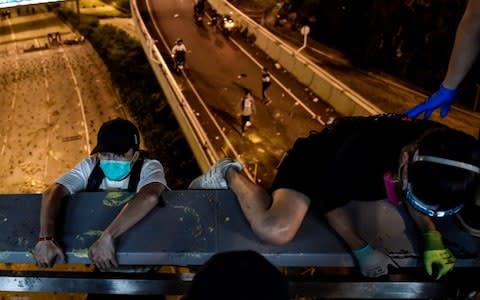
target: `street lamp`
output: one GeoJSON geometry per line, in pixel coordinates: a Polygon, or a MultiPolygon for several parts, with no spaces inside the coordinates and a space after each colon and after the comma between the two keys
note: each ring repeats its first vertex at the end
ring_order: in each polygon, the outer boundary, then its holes
{"type": "Polygon", "coordinates": [[[307,25],[305,25],[301,27],[300,31],[301,33],[304,37],[304,42],[302,46],[296,51],[296,55],[297,54],[307,46],[307,37],[310,31],[310,27],[307,25]]]}

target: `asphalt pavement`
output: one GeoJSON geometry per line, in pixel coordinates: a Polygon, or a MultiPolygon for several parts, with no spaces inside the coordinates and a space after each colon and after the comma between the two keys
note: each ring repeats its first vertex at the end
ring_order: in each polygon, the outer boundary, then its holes
{"type": "MultiPolygon", "coordinates": [[[[150,13],[151,20],[145,20],[154,38],[160,41],[164,57],[168,58],[170,49],[177,38],[182,37],[188,49],[185,77],[177,75],[176,79],[219,155],[230,155],[242,162],[257,181],[267,187],[275,175],[275,167],[283,155],[293,144],[298,137],[305,136],[312,130],[321,130],[324,124],[339,116],[334,109],[297,81],[294,77],[279,66],[268,55],[257,48],[252,41],[238,35],[226,37],[216,28],[209,26],[207,17],[202,26],[195,25],[193,18],[193,7],[191,1],[150,1],[146,0],[141,2],[150,13]],[[240,99],[245,88],[251,89],[256,100],[257,113],[253,117],[253,125],[243,136],[240,131],[240,99]],[[272,102],[268,105],[262,104],[261,93],[261,69],[265,65],[273,75],[273,84],[268,92],[272,102]]],[[[352,67],[342,54],[309,39],[306,54],[321,67],[385,112],[401,113],[424,99],[426,95],[382,74],[369,73],[352,67]]],[[[246,13],[290,44],[299,48],[303,43],[303,37],[286,26],[274,26],[274,13],[265,16],[255,11],[241,8],[246,13]]],[[[479,114],[454,109],[446,119],[440,120],[437,115],[432,118],[476,136],[480,125],[479,114]]]]}
{"type": "Polygon", "coordinates": [[[111,82],[106,67],[89,43],[65,45],[53,41],[48,35],[58,33],[63,42],[68,39],[74,39],[78,35],[52,12],[48,12],[44,6],[36,6],[36,13],[17,15],[17,11],[13,10],[11,18],[0,20],[0,104],[2,108],[0,115],[0,172],[1,181],[0,193],[34,193],[41,192],[56,178],[89,154],[96,140],[96,133],[102,122],[112,118],[126,116],[111,82]]]}
{"type": "MultiPolygon", "coordinates": [[[[307,135],[310,130],[321,130],[325,123],[338,116],[333,109],[299,83],[287,72],[276,66],[275,62],[246,39],[229,39],[210,26],[199,27],[194,24],[190,2],[164,1],[149,1],[154,3],[154,16],[159,22],[168,48],[178,36],[182,36],[190,50],[187,66],[187,79],[178,76],[179,82],[205,128],[211,133],[210,138],[221,155],[232,155],[241,160],[257,180],[267,186],[274,175],[275,166],[297,137],[307,135]],[[257,113],[253,118],[253,125],[243,137],[240,131],[240,100],[244,87],[252,90],[257,103],[257,113]],[[262,66],[267,66],[273,76],[274,83],[268,92],[273,103],[263,105],[260,94],[260,75],[262,66]],[[304,104],[315,112],[314,118],[302,108],[304,104]]],[[[3,75],[6,81],[1,98],[3,103],[2,150],[6,176],[17,191],[40,191],[57,175],[80,159],[92,144],[87,139],[87,132],[81,120],[75,134],[66,133],[54,136],[63,141],[59,144],[62,151],[53,149],[49,151],[49,171],[36,172],[42,169],[41,156],[42,150],[15,152],[11,145],[16,136],[21,149],[41,146],[28,136],[42,137],[37,133],[47,126],[53,126],[53,133],[59,128],[52,125],[52,117],[57,118],[56,110],[47,110],[54,115],[42,117],[38,99],[58,98],[55,93],[75,95],[75,90],[68,91],[74,84],[54,89],[40,70],[58,75],[68,70],[70,51],[55,49],[42,53],[48,41],[47,33],[60,33],[64,39],[75,37],[75,33],[52,14],[38,9],[35,14],[17,16],[14,10],[12,18],[0,20],[0,52],[3,56],[3,75]],[[8,81],[14,79],[10,70],[24,69],[23,76],[29,79],[20,81],[30,87],[25,89],[8,81]],[[78,143],[73,149],[84,149],[73,155],[73,150],[59,156],[67,145],[78,143]],[[15,161],[12,156],[19,155],[31,158],[31,163],[24,159],[15,161]],[[43,94],[48,83],[53,94],[43,94]],[[24,104],[26,113],[18,114],[24,104]],[[50,66],[61,66],[53,71],[49,70],[50,66]],[[31,82],[31,76],[43,80],[31,82]],[[56,161],[62,162],[57,167],[51,168],[56,161]],[[27,134],[24,128],[25,124],[30,124],[27,134]],[[25,167],[13,169],[18,163],[25,167]],[[30,56],[18,54],[31,52],[30,56]],[[37,57],[25,61],[26,57],[37,57]],[[33,124],[40,126],[37,130],[33,124]]],[[[401,112],[423,99],[425,95],[414,90],[393,79],[347,67],[348,63],[341,54],[309,39],[308,55],[322,67],[326,68],[333,65],[344,66],[329,69],[332,73],[362,95],[387,112],[401,112]]],[[[455,109],[441,122],[475,135],[479,127],[478,114],[455,109]]],[[[272,19],[264,18],[264,25],[290,43],[300,47],[302,41],[300,34],[285,27],[273,27],[272,19]]],[[[117,112],[98,115],[96,122],[87,125],[93,137],[99,121],[117,112]]],[[[100,79],[89,85],[95,90],[101,92],[97,87],[104,79],[100,79]]],[[[258,13],[245,11],[258,18],[258,13]]],[[[76,76],[84,78],[81,71],[76,76]]],[[[60,75],[62,80],[70,77],[60,75]]],[[[83,89],[88,90],[88,82],[83,89]]],[[[82,51],[76,50],[77,56],[82,51]]],[[[89,113],[97,111],[92,108],[89,113]]]]}
{"type": "Polygon", "coordinates": [[[177,81],[187,99],[207,133],[219,156],[230,155],[242,162],[253,177],[264,186],[268,186],[274,177],[275,167],[297,138],[308,135],[311,130],[321,130],[326,122],[336,116],[331,107],[313,94],[290,74],[280,67],[265,54],[260,51],[249,41],[236,36],[226,37],[216,28],[209,26],[208,20],[204,20],[203,26],[194,25],[193,8],[191,1],[140,1],[149,12],[151,20],[145,20],[154,39],[158,40],[165,59],[170,55],[169,50],[180,36],[188,49],[185,76],[176,76],[177,81]],[[256,113],[252,118],[253,125],[242,136],[240,128],[240,104],[244,89],[251,89],[256,103],[256,113]],[[268,92],[271,103],[267,105],[263,104],[261,93],[261,70],[265,65],[272,74],[273,83],[268,92]]]}

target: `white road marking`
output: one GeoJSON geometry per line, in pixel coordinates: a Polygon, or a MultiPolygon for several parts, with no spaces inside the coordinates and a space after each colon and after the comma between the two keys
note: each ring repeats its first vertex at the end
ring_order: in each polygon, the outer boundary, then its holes
{"type": "MultiPolygon", "coordinates": [[[[281,83],[276,77],[271,74],[270,74],[272,79],[289,95],[294,99],[296,104],[298,103],[304,109],[313,117],[311,118],[317,120],[323,127],[325,124],[325,122],[305,104],[296,95],[291,92],[291,90],[281,83]]],[[[231,41],[249,58],[261,69],[263,68],[263,65],[256,60],[253,56],[249,54],[247,50],[246,50],[238,43],[232,38],[228,37],[230,41],[231,41]]]]}
{"type": "Polygon", "coordinates": [[[81,93],[77,83],[77,80],[70,62],[68,58],[63,49],[61,49],[63,56],[67,63],[67,65],[71,73],[72,80],[73,80],[76,93],[79,100],[79,104],[81,112],[82,118],[82,123],[84,127],[85,132],[86,150],[89,155],[91,151],[91,149],[90,138],[86,118],[85,110],[81,93]]]}
{"type": "MultiPolygon", "coordinates": [[[[14,114],[14,112],[16,104],[16,99],[18,86],[19,72],[18,55],[16,49],[17,48],[16,37],[15,33],[12,28],[10,20],[9,19],[7,20],[10,30],[11,34],[10,35],[13,42],[14,49],[15,49],[14,53],[15,69],[15,81],[14,86],[13,93],[11,97],[11,103],[10,107],[11,109],[11,113],[8,117],[8,120],[11,120],[14,114]]],[[[3,156],[5,152],[7,143],[8,143],[8,132],[11,132],[12,128],[12,122],[9,122],[9,130],[7,130],[3,140],[3,144],[2,147],[0,151],[0,156],[3,156]]]]}
{"type": "MultiPolygon", "coordinates": [[[[43,156],[45,157],[44,162],[44,171],[43,178],[44,176],[43,182],[46,182],[48,166],[49,155],[48,154],[48,150],[50,146],[50,130],[46,130],[46,143],[47,155],[43,156]]],[[[50,94],[48,88],[49,87],[47,73],[45,62],[42,58],[41,62],[42,68],[44,75],[45,89],[46,93],[45,100],[47,104],[47,108],[50,101],[50,94]]],[[[47,128],[50,124],[50,113],[47,109],[47,128]]]]}
{"type": "MultiPolygon", "coordinates": [[[[232,152],[236,160],[242,161],[241,157],[232,144],[229,139],[223,131],[221,127],[203,100],[200,95],[195,88],[193,84],[188,78],[182,69],[182,73],[190,87],[193,92],[198,99],[202,106],[213,123],[217,129],[218,132],[222,137],[227,145],[227,146],[232,152]]],[[[246,173],[250,180],[255,181],[255,180],[252,174],[245,168],[244,167],[244,172],[246,173]]],[[[246,165],[245,163],[242,164],[246,165]]]]}

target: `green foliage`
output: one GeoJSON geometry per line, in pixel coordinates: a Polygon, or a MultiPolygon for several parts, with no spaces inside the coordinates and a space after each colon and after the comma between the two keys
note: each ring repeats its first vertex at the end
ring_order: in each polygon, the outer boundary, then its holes
{"type": "Polygon", "coordinates": [[[81,8],[90,7],[101,7],[105,5],[106,1],[96,0],[80,0],[79,3],[81,8]]]}
{"type": "Polygon", "coordinates": [[[61,8],[56,11],[58,16],[63,20],[73,24],[76,24],[78,19],[78,17],[76,13],[70,9],[66,8],[61,8]]]}
{"type": "Polygon", "coordinates": [[[80,6],[82,14],[95,15],[101,18],[116,17],[127,17],[131,16],[130,5],[129,0],[80,0],[80,6]]]}
{"type": "Polygon", "coordinates": [[[90,36],[99,25],[99,20],[97,17],[89,16],[81,16],[80,20],[80,24],[78,26],[78,31],[83,34],[82,35],[86,36],[90,36]]]}
{"type": "Polygon", "coordinates": [[[130,8],[130,4],[129,0],[104,0],[102,1],[116,7],[118,9],[125,13],[131,14],[130,8]]]}
{"type": "Polygon", "coordinates": [[[92,44],[107,66],[111,74],[112,79],[120,94],[122,102],[127,106],[129,111],[135,118],[143,137],[146,146],[151,156],[160,160],[164,165],[170,187],[175,188],[186,188],[189,182],[200,173],[198,166],[177,122],[170,109],[163,93],[145,55],[141,44],[129,36],[126,32],[111,25],[92,26],[83,33],[92,44]]]}
{"type": "Polygon", "coordinates": [[[129,0],[117,0],[118,4],[118,6],[122,9],[127,11],[130,12],[130,5],[129,0]]]}
{"type": "Polygon", "coordinates": [[[276,0],[232,0],[228,2],[230,2],[234,5],[238,2],[242,2],[242,6],[247,7],[256,8],[260,8],[271,7],[275,5],[278,1],[276,0]]]}

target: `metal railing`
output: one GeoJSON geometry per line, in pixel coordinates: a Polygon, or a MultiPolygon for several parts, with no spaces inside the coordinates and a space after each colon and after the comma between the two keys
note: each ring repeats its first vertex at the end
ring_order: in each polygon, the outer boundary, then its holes
{"type": "Polygon", "coordinates": [[[256,251],[282,270],[290,284],[291,298],[310,296],[331,299],[447,299],[462,299],[459,295],[478,289],[479,263],[477,254],[480,244],[476,238],[459,234],[459,229],[452,223],[442,230],[453,245],[465,247],[452,249],[466,257],[457,256],[457,266],[450,276],[437,281],[426,275],[417,251],[418,247],[413,222],[406,217],[406,207],[394,207],[384,200],[350,207],[369,220],[375,215],[383,214],[388,223],[379,220],[366,224],[360,221],[354,223],[364,234],[365,239],[382,243],[378,247],[385,250],[400,267],[383,278],[373,279],[361,277],[351,253],[316,213],[309,211],[295,239],[286,245],[276,246],[262,242],[257,238],[244,218],[234,193],[224,190],[178,190],[164,192],[162,196],[165,206],[155,208],[140,222],[116,239],[116,259],[123,268],[114,272],[92,272],[93,268],[83,271],[78,268],[63,272],[61,267],[92,264],[87,251],[98,238],[101,229],[118,215],[132,194],[115,192],[77,193],[66,199],[62,206],[62,229],[57,237],[64,247],[67,264],[55,269],[40,269],[32,265],[31,251],[35,244],[40,224],[41,194],[22,194],[0,195],[2,227],[0,262],[9,266],[22,264],[21,269],[9,269],[0,271],[0,291],[21,292],[81,292],[107,294],[154,295],[163,294],[176,295],[185,293],[190,285],[195,271],[216,253],[246,249],[256,251]],[[147,266],[183,266],[189,269],[172,273],[166,269],[144,268],[147,266]],[[127,271],[140,270],[132,266],[142,267],[143,272],[132,273],[127,271]]]}

